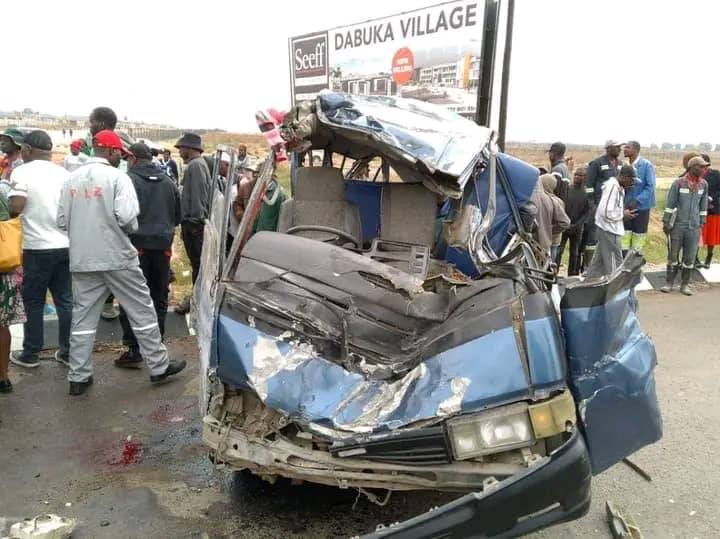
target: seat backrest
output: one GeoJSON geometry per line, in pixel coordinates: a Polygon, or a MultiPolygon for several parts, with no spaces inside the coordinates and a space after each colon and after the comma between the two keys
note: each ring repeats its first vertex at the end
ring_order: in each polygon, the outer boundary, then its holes
{"type": "MultiPolygon", "coordinates": [[[[350,234],[360,242],[362,237],[359,212],[358,208],[346,200],[345,195],[344,179],[340,170],[336,168],[324,167],[299,167],[297,172],[292,201],[285,202],[281,208],[278,231],[284,232],[295,226],[304,225],[312,225],[325,226],[342,230],[350,234]]],[[[316,231],[301,231],[298,235],[322,241],[332,240],[336,236],[328,232],[316,231]]]]}
{"type": "Polygon", "coordinates": [[[297,170],[296,180],[293,188],[293,199],[298,200],[327,201],[346,201],[344,186],[344,179],[341,170],[337,168],[325,167],[299,167],[297,170]]]}
{"type": "Polygon", "coordinates": [[[424,245],[430,248],[434,245],[437,209],[437,199],[436,195],[420,184],[388,183],[383,186],[381,210],[380,238],[384,240],[424,245]]]}

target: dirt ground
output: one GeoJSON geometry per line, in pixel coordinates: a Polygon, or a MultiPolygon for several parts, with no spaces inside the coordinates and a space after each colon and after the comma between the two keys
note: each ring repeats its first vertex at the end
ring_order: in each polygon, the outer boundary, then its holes
{"type": "MultiPolygon", "coordinates": [[[[426,493],[395,495],[384,509],[373,505],[351,491],[312,486],[270,485],[254,478],[212,468],[200,441],[200,423],[196,397],[197,377],[194,344],[189,338],[168,344],[173,357],[185,357],[191,363],[185,375],[166,385],[151,388],[145,371],[121,371],[111,366],[116,350],[97,353],[95,383],[88,396],[69,398],[63,366],[49,360],[33,371],[11,370],[16,392],[0,397],[0,537],[12,522],[48,511],[80,519],[75,538],[220,537],[348,537],[372,530],[377,523],[399,521],[447,501],[455,496],[426,493]]],[[[720,370],[716,310],[720,302],[720,288],[711,288],[691,298],[650,292],[640,295],[641,319],[656,343],[660,362],[657,371],[658,390],[665,419],[665,437],[661,442],[636,454],[632,459],[650,473],[654,481],[650,484],[621,464],[594,480],[592,509],[584,519],[535,534],[536,538],[610,537],[604,518],[604,504],[607,499],[627,508],[648,538],[707,538],[720,536],[717,502],[720,480],[714,461],[720,450],[720,411],[717,405],[720,370]]]]}

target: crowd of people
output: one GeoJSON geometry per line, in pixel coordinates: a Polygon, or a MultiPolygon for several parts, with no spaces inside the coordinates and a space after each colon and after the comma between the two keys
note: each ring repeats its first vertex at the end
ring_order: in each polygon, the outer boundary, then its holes
{"type": "MultiPolygon", "coordinates": [[[[68,367],[69,394],[83,395],[93,383],[92,352],[100,317],[112,318],[115,300],[119,305],[118,313],[127,350],[113,362],[119,368],[140,368],[147,363],[151,383],[160,383],[185,369],[185,360],[171,360],[163,341],[172,273],[170,265],[176,226],[180,226],[185,249],[191,264],[193,285],[198,278],[205,224],[211,206],[213,160],[203,156],[202,138],[195,133],[186,133],[174,144],[186,167],[180,184],[180,170],[170,151],[159,152],[116,131],[117,116],[110,108],[98,107],[90,113],[88,138],[72,140],[62,166],[52,161],[53,142],[47,132],[7,129],[0,137],[0,151],[5,155],[0,166],[0,222],[18,218],[22,224],[22,264],[0,274],[0,393],[10,393],[13,388],[8,376],[8,362],[30,369],[40,366],[39,355],[44,346],[44,309],[49,291],[58,317],[58,348],[54,359],[68,367]],[[10,325],[24,323],[22,350],[11,353],[10,325]]],[[[238,150],[238,166],[233,182],[232,219],[238,224],[247,205],[258,171],[257,160],[248,155],[243,145],[238,150]]],[[[254,230],[276,229],[278,208],[285,196],[275,180],[265,197],[254,230]]],[[[223,154],[218,181],[227,181],[229,159],[223,154]]],[[[181,315],[188,312],[191,298],[186,298],[174,310],[181,315]]]]}
{"type": "MultiPolygon", "coordinates": [[[[647,237],[651,211],[656,205],[656,178],[653,164],[641,155],[641,145],[636,140],[624,143],[609,139],[605,144],[605,153],[587,164],[576,167],[570,180],[571,170],[565,157],[567,147],[561,142],[553,143],[548,151],[550,167],[540,167],[540,181],[533,195],[537,211],[535,237],[556,268],[560,267],[565,249],[569,246],[567,270],[569,276],[584,275],[591,277],[612,274],[620,265],[629,250],[643,251],[647,237]]],[[[681,280],[680,290],[685,296],[694,294],[690,286],[692,269],[710,267],[714,246],[720,244],[720,171],[712,169],[709,156],[691,152],[683,158],[683,171],[670,187],[663,215],[663,231],[669,240],[665,285],[660,289],[666,293],[672,291],[678,274],[681,280]],[[704,263],[697,260],[700,243],[708,247],[704,263]]]]}
{"type": "MultiPolygon", "coordinates": [[[[236,170],[229,172],[230,154],[223,153],[217,165],[205,152],[200,134],[186,133],[174,144],[184,165],[182,170],[167,149],[159,151],[116,131],[117,117],[112,109],[99,107],[90,112],[88,137],[73,140],[61,166],[52,161],[53,142],[47,132],[7,129],[0,137],[0,222],[18,218],[22,224],[22,264],[0,274],[0,393],[12,392],[7,363],[36,369],[44,344],[43,317],[47,294],[51,295],[57,313],[59,332],[56,360],[68,367],[69,394],[83,395],[93,383],[92,350],[100,318],[120,318],[126,350],[114,362],[119,368],[139,368],[146,362],[152,384],[161,382],[185,369],[185,360],[170,360],[164,341],[172,269],[170,265],[176,227],[180,227],[183,245],[190,262],[193,286],[199,278],[205,227],[216,182],[228,188],[232,208],[226,246],[229,250],[249,202],[260,167],[242,144],[237,151],[236,170]],[[24,323],[23,350],[11,354],[9,325],[24,323]]],[[[536,210],[533,223],[536,242],[557,272],[568,248],[567,275],[595,277],[614,273],[630,249],[642,252],[646,242],[651,210],[656,206],[654,165],[642,156],[639,142],[608,140],[603,154],[587,164],[574,167],[564,144],[556,141],[548,151],[549,167],[542,167],[532,199],[536,210]]],[[[663,215],[663,229],[669,241],[665,292],[670,292],[679,273],[682,293],[690,296],[691,269],[710,265],[714,246],[720,244],[720,172],[711,168],[708,155],[688,154],[683,163],[684,172],[672,183],[663,215]],[[701,240],[708,248],[704,264],[696,259],[701,240]]],[[[280,207],[287,197],[274,175],[249,232],[277,229],[280,207]]],[[[190,310],[190,296],[174,308],[179,315],[190,310]]]]}

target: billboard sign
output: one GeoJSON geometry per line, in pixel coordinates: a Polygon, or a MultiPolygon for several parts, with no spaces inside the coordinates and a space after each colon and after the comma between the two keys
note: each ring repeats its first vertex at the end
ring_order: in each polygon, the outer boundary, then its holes
{"type": "Polygon", "coordinates": [[[409,97],[440,105],[469,118],[476,119],[483,38],[483,19],[486,7],[486,0],[456,0],[374,20],[291,38],[289,42],[291,70],[291,82],[293,102],[313,98],[322,88],[356,95],[409,97]]]}

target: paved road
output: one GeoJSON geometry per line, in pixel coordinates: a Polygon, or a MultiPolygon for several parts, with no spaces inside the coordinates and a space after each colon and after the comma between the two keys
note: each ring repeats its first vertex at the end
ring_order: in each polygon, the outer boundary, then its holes
{"type": "MultiPolygon", "coordinates": [[[[75,399],[67,397],[63,368],[50,360],[35,371],[12,371],[17,390],[12,396],[0,396],[0,516],[12,520],[49,511],[81,519],[75,538],[115,537],[345,537],[371,530],[378,523],[405,519],[453,497],[431,494],[394,495],[387,507],[379,509],[348,491],[312,486],[268,485],[254,478],[212,469],[201,446],[192,340],[175,340],[170,345],[172,355],[191,359],[191,369],[183,379],[155,388],[149,386],[145,371],[127,372],[112,368],[113,351],[99,352],[96,362],[96,382],[89,395],[75,399]]],[[[720,288],[703,290],[693,298],[648,293],[641,296],[641,319],[658,346],[660,362],[657,372],[658,389],[665,419],[665,437],[661,442],[636,454],[633,459],[650,473],[655,481],[649,484],[621,464],[595,479],[593,508],[583,520],[542,532],[533,537],[552,538],[609,537],[604,520],[604,503],[608,498],[630,510],[648,538],[707,538],[720,536],[717,496],[720,491],[720,479],[715,460],[720,453],[719,344],[717,325],[720,288]]]]}

